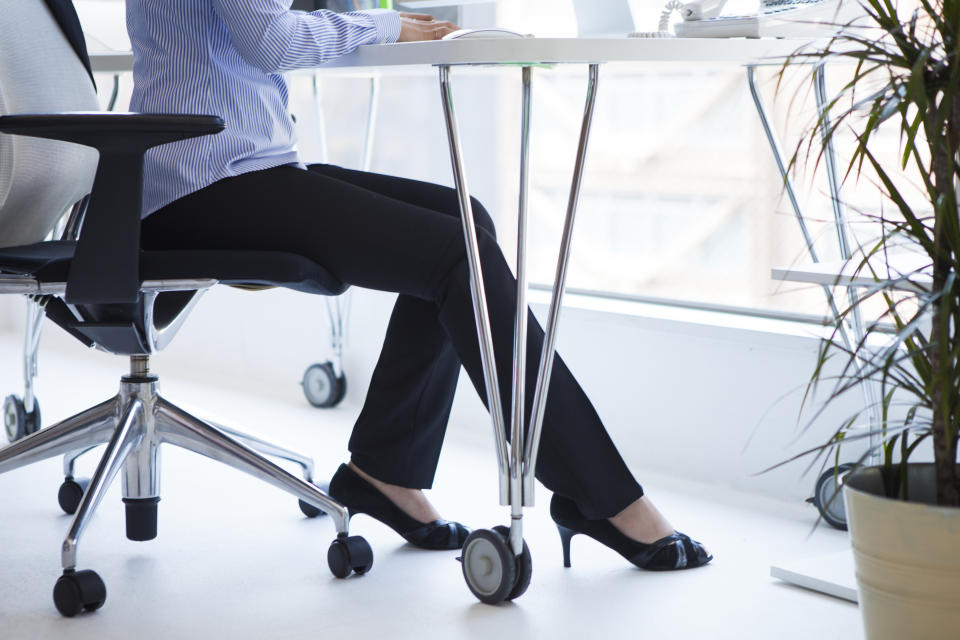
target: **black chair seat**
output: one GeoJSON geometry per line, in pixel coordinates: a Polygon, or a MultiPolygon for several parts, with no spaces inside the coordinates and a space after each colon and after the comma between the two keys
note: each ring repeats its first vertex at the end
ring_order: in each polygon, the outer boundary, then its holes
{"type": "Polygon", "coordinates": [[[40,272],[49,264],[62,261],[69,261],[74,253],[77,242],[55,241],[50,241],[26,245],[0,248],[0,271],[11,274],[34,276],[40,272]]]}
{"type": "MultiPolygon", "coordinates": [[[[325,295],[339,295],[349,288],[315,262],[298,254],[270,251],[196,251],[186,250],[154,251],[140,251],[140,280],[202,279],[211,278],[225,284],[239,284],[281,287],[309,293],[325,295]]],[[[0,272],[32,276],[43,282],[66,282],[77,242],[68,241],[51,241],[0,249],[0,272]]]]}

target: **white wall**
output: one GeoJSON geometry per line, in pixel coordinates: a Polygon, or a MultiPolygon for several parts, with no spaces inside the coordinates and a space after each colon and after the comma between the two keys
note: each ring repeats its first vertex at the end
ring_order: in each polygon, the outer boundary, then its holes
{"type": "MultiPolygon", "coordinates": [[[[560,349],[593,401],[613,437],[642,482],[642,469],[649,469],[796,502],[810,496],[817,473],[804,474],[808,462],[795,463],[759,476],[755,474],[799,452],[824,442],[838,423],[862,406],[856,393],[825,412],[805,434],[801,433],[809,418],[799,416],[802,395],[816,360],[819,332],[799,324],[685,310],[674,310],[627,303],[595,303],[572,295],[561,328],[560,349]]],[[[859,454],[858,448],[850,446],[849,455],[859,454]]]]}

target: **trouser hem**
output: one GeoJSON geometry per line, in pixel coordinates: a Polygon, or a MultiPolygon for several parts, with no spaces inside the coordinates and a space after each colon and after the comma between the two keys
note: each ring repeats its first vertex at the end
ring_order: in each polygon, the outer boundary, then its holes
{"type": "Polygon", "coordinates": [[[381,464],[381,460],[386,456],[374,454],[367,454],[351,451],[351,462],[357,467],[372,477],[388,484],[419,490],[428,490],[432,488],[433,482],[433,476],[431,472],[427,478],[425,473],[418,477],[403,476],[398,474],[397,470],[381,464]]]}

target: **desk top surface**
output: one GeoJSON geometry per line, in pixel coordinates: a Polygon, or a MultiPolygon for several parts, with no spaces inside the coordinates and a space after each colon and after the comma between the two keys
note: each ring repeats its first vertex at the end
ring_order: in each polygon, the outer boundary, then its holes
{"type": "MultiPolygon", "coordinates": [[[[811,42],[799,39],[689,38],[517,38],[513,39],[483,39],[419,42],[362,46],[350,53],[318,68],[330,69],[413,66],[420,65],[551,64],[611,62],[724,62],[737,64],[760,63],[776,63],[811,42]]],[[[123,72],[132,70],[132,54],[128,52],[111,52],[95,51],[90,53],[93,70],[99,72],[123,72]]]]}
{"type": "Polygon", "coordinates": [[[774,60],[794,52],[809,41],[777,39],[628,38],[517,38],[513,39],[483,39],[403,43],[388,45],[364,46],[322,67],[385,66],[435,64],[492,64],[630,62],[654,61],[671,62],[728,62],[743,63],[774,60]]]}

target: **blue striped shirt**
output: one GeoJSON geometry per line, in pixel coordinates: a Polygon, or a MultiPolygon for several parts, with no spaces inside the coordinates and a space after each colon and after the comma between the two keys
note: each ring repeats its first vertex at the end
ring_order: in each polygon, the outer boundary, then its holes
{"type": "Polygon", "coordinates": [[[220,115],[227,124],[223,133],[163,145],[148,152],[145,159],[143,212],[144,216],[177,199],[227,177],[281,165],[299,163],[293,124],[288,108],[288,89],[282,72],[318,65],[347,53],[361,45],[397,41],[401,24],[396,11],[375,10],[346,13],[289,11],[291,0],[127,0],[127,26],[134,52],[134,87],[129,108],[134,112],[220,115]]]}

